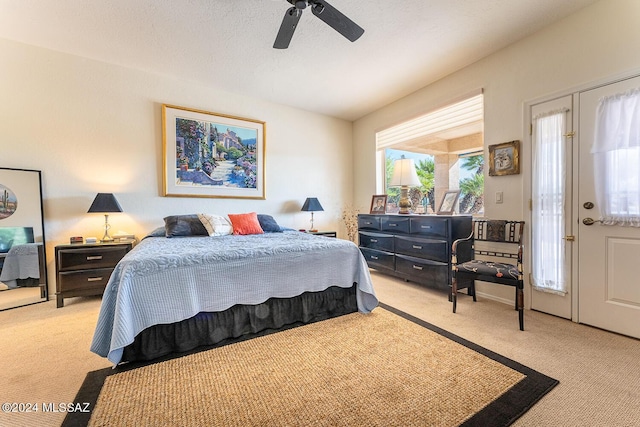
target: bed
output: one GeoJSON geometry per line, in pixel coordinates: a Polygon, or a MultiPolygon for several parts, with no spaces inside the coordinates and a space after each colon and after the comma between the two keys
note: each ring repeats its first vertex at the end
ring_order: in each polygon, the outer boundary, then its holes
{"type": "Polygon", "coordinates": [[[244,235],[187,236],[169,239],[161,232],[153,233],[144,239],[117,264],[106,287],[90,351],[107,358],[115,365],[136,360],[149,360],[171,353],[187,351],[202,345],[209,345],[269,329],[279,329],[293,324],[308,323],[357,311],[368,313],[378,304],[367,265],[356,245],[349,241],[312,235],[292,230],[280,232],[244,235]]]}

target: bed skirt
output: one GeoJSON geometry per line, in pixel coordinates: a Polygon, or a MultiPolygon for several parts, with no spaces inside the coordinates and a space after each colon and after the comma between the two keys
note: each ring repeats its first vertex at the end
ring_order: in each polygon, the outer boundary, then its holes
{"type": "Polygon", "coordinates": [[[284,328],[320,321],[358,311],[356,296],[356,284],[350,288],[332,287],[320,292],[307,292],[292,298],[272,298],[259,305],[236,305],[222,312],[202,312],[193,317],[177,323],[155,325],[144,330],[137,335],[133,343],[125,347],[121,362],[145,361],[176,353],[191,351],[201,346],[212,346],[255,336],[284,328]]]}

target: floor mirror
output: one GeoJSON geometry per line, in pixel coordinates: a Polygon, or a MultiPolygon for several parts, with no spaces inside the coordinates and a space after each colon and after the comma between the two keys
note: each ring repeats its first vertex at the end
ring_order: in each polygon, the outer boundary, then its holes
{"type": "Polygon", "coordinates": [[[43,215],[41,171],[24,169],[0,168],[0,311],[46,301],[48,300],[44,222],[43,215]]]}

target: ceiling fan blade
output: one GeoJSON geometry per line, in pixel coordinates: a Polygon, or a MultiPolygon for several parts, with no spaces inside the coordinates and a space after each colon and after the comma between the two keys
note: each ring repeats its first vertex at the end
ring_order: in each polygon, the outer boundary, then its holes
{"type": "Polygon", "coordinates": [[[273,47],[277,49],[287,49],[293,36],[294,32],[302,14],[302,10],[292,7],[286,11],[275,41],[273,47]]]}
{"type": "Polygon", "coordinates": [[[364,32],[364,29],[363,29],[347,17],[324,0],[310,0],[309,3],[312,9],[312,13],[352,42],[356,41],[364,32]]]}

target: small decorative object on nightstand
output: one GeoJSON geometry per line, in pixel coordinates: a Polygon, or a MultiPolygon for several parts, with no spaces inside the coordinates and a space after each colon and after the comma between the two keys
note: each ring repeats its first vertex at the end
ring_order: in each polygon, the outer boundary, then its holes
{"type": "Polygon", "coordinates": [[[317,198],[313,197],[314,198],[307,198],[301,210],[304,211],[311,211],[311,228],[307,231],[312,232],[317,232],[318,230],[314,228],[313,224],[314,220],[313,216],[315,211],[322,211],[324,210],[317,198]]]}
{"type": "Polygon", "coordinates": [[[104,243],[59,245],[55,247],[56,281],[56,290],[57,308],[63,307],[64,303],[63,299],[69,297],[102,295],[115,265],[133,248],[133,242],[125,243],[104,243]]]}

